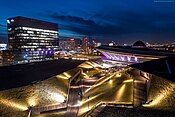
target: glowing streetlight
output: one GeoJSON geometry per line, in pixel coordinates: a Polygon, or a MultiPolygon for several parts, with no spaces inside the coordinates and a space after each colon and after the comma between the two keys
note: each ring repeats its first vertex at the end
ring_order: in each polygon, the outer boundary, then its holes
{"type": "Polygon", "coordinates": [[[121,73],[117,73],[116,76],[117,77],[121,77],[121,73]]]}

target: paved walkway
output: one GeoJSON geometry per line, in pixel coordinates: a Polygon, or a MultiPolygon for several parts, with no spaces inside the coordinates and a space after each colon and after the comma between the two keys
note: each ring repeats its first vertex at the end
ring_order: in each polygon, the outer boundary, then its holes
{"type": "Polygon", "coordinates": [[[70,89],[69,93],[68,104],[67,111],[65,115],[65,117],[76,117],[78,112],[80,103],[82,98],[81,94],[82,94],[80,87],[79,87],[81,82],[77,82],[78,75],[77,77],[73,79],[70,85],[70,89]]]}

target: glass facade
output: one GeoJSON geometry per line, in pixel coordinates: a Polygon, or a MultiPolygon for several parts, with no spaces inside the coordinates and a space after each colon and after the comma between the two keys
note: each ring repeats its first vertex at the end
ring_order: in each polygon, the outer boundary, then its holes
{"type": "Polygon", "coordinates": [[[15,17],[7,20],[8,28],[8,35],[9,45],[9,49],[16,50],[20,52],[21,56],[22,59],[31,60],[45,59],[54,58],[54,52],[56,49],[57,51],[59,46],[58,29],[58,24],[37,20],[28,18],[20,17],[15,17]]]}

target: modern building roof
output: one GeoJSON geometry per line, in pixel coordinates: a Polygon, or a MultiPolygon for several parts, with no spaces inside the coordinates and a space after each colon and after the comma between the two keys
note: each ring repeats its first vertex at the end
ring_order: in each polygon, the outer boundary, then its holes
{"type": "Polygon", "coordinates": [[[156,50],[148,48],[133,48],[130,46],[110,46],[102,45],[102,46],[95,48],[98,50],[104,51],[107,52],[113,52],[117,54],[117,52],[128,54],[137,55],[148,55],[153,56],[168,57],[175,57],[175,53],[167,51],[160,50],[156,50]]]}
{"type": "Polygon", "coordinates": [[[19,87],[27,85],[29,85],[34,81],[41,81],[46,79],[64,72],[74,68],[78,66],[80,64],[84,62],[85,61],[71,60],[60,59],[60,60],[45,61],[32,63],[24,64],[9,66],[0,67],[0,90],[4,90],[12,88],[19,87]]]}
{"type": "Polygon", "coordinates": [[[20,16],[16,16],[16,17],[9,18],[7,19],[8,25],[14,25],[12,26],[21,27],[19,26],[23,27],[38,28],[42,29],[51,30],[58,31],[58,24],[50,22],[40,20],[36,19],[28,18],[20,16]]]}
{"type": "Polygon", "coordinates": [[[133,108],[135,109],[131,108],[116,107],[114,106],[105,106],[107,107],[103,107],[105,108],[101,111],[100,112],[98,110],[94,111],[96,112],[96,111],[100,113],[98,115],[97,117],[128,117],[126,116],[131,117],[155,117],[153,116],[157,117],[155,116],[160,117],[169,117],[174,115],[175,113],[174,111],[169,111],[168,109],[164,110],[156,109],[151,109],[143,108],[145,109],[137,108],[133,108]]]}
{"type": "Polygon", "coordinates": [[[145,47],[147,46],[143,43],[145,42],[140,41],[136,41],[133,45],[135,47],[145,47]]]}
{"type": "Polygon", "coordinates": [[[130,65],[129,66],[143,71],[149,73],[150,73],[159,77],[161,77],[174,82],[175,80],[175,58],[173,57],[165,57],[167,58],[163,58],[154,60],[141,63],[134,64],[130,65]]]}

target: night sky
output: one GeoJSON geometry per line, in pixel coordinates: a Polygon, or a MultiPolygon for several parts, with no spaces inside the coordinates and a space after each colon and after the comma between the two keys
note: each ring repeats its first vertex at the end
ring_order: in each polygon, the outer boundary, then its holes
{"type": "MultiPolygon", "coordinates": [[[[6,19],[11,17],[18,16],[22,16],[58,23],[59,25],[59,32],[61,37],[76,37],[89,36],[95,38],[97,41],[108,42],[112,40],[116,41],[118,43],[131,43],[137,40],[141,40],[147,42],[155,43],[159,43],[170,42],[175,41],[175,2],[172,0],[161,0],[157,1],[151,0],[0,0],[0,25],[6,25],[6,19]]],[[[6,27],[0,26],[0,41],[7,41],[7,31],[6,27]]]]}

